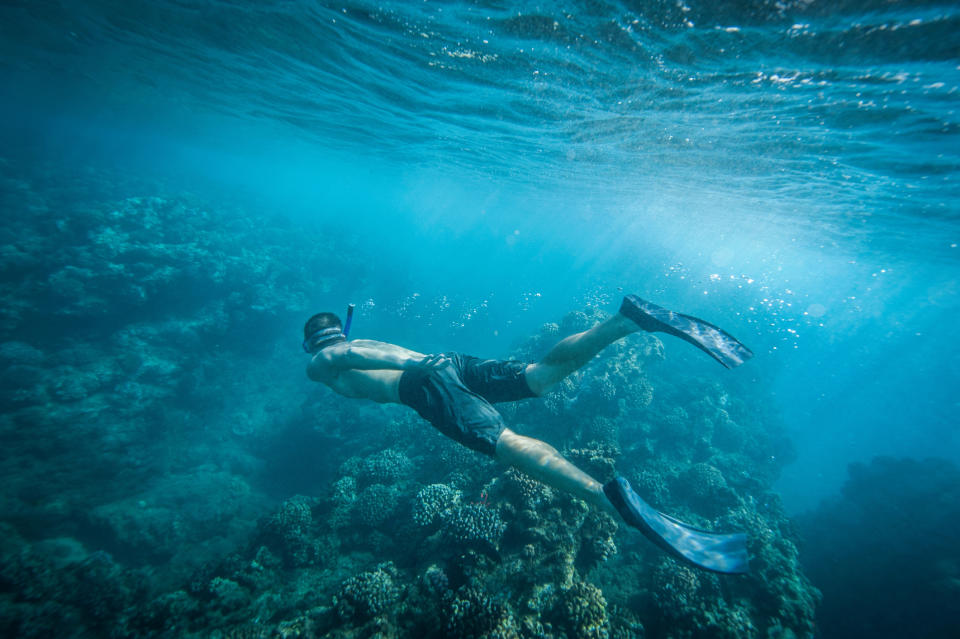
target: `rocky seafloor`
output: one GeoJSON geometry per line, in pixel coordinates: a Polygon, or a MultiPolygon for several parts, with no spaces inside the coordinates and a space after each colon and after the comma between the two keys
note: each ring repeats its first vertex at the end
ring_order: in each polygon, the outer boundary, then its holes
{"type": "MultiPolygon", "coordinates": [[[[598,480],[622,473],[653,506],[702,528],[747,531],[753,572],[742,577],[696,571],[669,558],[638,534],[584,504],[445,439],[406,408],[344,400],[306,380],[296,334],[319,288],[342,300],[366,271],[334,235],[305,233],[282,218],[202,199],[104,171],[26,173],[5,161],[0,164],[0,296],[0,446],[0,634],[21,637],[536,637],[556,638],[655,637],[810,637],[819,594],[800,570],[796,532],[771,487],[791,451],[761,383],[721,375],[704,379],[670,366],[659,339],[639,334],[617,343],[545,398],[500,406],[511,429],[549,441],[598,480]]],[[[502,356],[535,359],[559,338],[587,327],[606,313],[588,308],[558,319],[502,356]]]]}

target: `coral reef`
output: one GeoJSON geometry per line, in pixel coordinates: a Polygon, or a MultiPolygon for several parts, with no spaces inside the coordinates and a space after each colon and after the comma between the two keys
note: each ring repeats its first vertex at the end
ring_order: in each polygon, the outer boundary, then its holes
{"type": "Polygon", "coordinates": [[[495,600],[483,591],[473,587],[463,587],[450,600],[445,629],[445,636],[460,639],[516,639],[519,635],[515,621],[507,606],[495,600]]]}
{"type": "Polygon", "coordinates": [[[372,484],[366,488],[358,495],[356,503],[356,511],[358,520],[363,524],[374,527],[383,524],[392,518],[399,505],[399,496],[390,487],[380,484],[372,484]]]}
{"type": "Polygon", "coordinates": [[[31,637],[57,636],[66,628],[75,628],[75,634],[109,634],[130,605],[142,602],[145,590],[142,576],[123,568],[107,553],[89,551],[72,539],[55,539],[25,546],[18,552],[0,556],[0,631],[4,636],[31,637]]]}
{"type": "Polygon", "coordinates": [[[482,504],[467,504],[456,508],[445,518],[444,533],[455,542],[482,542],[497,547],[500,539],[506,527],[498,512],[482,504]]]}
{"type": "Polygon", "coordinates": [[[335,597],[334,602],[338,615],[347,620],[358,618],[363,619],[374,617],[388,612],[400,596],[400,591],[395,582],[396,571],[391,562],[378,565],[374,570],[363,572],[344,581],[335,597]]]}
{"type": "Polygon", "coordinates": [[[275,541],[274,545],[287,561],[295,565],[307,565],[315,561],[320,552],[315,538],[310,535],[313,523],[312,508],[316,505],[315,500],[302,496],[297,496],[285,501],[277,512],[267,518],[263,526],[264,538],[268,540],[273,537],[275,541]]]}
{"type": "Polygon", "coordinates": [[[364,460],[362,476],[365,481],[372,483],[388,484],[393,483],[408,476],[412,470],[412,464],[409,458],[403,453],[391,449],[387,449],[369,456],[364,460]]]}
{"type": "Polygon", "coordinates": [[[441,522],[447,520],[459,503],[461,498],[460,492],[444,484],[432,484],[420,490],[417,494],[413,511],[413,518],[416,523],[422,526],[430,526],[439,521],[441,522]]]}
{"type": "Polygon", "coordinates": [[[591,584],[583,582],[577,582],[562,596],[562,616],[565,623],[571,629],[567,636],[579,639],[606,639],[609,635],[609,623],[607,615],[607,604],[600,589],[591,584]]]}
{"type": "Polygon", "coordinates": [[[553,489],[539,481],[513,468],[508,468],[504,474],[503,487],[517,503],[527,509],[535,509],[542,504],[549,502],[553,499],[554,495],[553,489]]]}
{"type": "MultiPolygon", "coordinates": [[[[362,282],[367,265],[331,234],[311,234],[282,218],[180,196],[99,175],[64,176],[42,190],[0,162],[0,197],[14,216],[0,238],[0,295],[0,439],[5,449],[0,500],[0,630],[5,636],[44,637],[72,627],[75,636],[144,637],[546,637],[557,639],[810,636],[818,594],[801,572],[794,529],[770,487],[791,453],[774,415],[765,414],[763,390],[734,388],[665,369],[663,344],[653,335],[635,335],[616,343],[542,399],[498,405],[513,430],[549,441],[599,480],[625,475],[654,506],[702,527],[748,531],[753,573],[734,578],[698,572],[678,563],[605,513],[444,438],[407,408],[347,401],[306,380],[292,340],[319,292],[342,294],[344,272],[362,282]]],[[[518,360],[533,361],[558,340],[607,316],[593,307],[549,323],[510,354],[518,360]]],[[[878,520],[889,513],[853,488],[849,499],[867,503],[878,520]]],[[[944,593],[956,575],[941,567],[944,593]]]]}

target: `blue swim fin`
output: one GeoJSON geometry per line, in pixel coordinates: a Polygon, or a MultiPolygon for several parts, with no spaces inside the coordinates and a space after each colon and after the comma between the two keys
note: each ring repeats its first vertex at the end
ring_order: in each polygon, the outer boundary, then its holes
{"type": "Polygon", "coordinates": [[[673,556],[694,566],[719,573],[736,574],[749,572],[745,533],[724,534],[712,533],[686,524],[655,510],[635,493],[626,479],[619,477],[603,485],[604,493],[628,524],[640,530],[648,539],[673,556]]]}
{"type": "Polygon", "coordinates": [[[727,368],[734,368],[753,356],[752,351],[728,333],[716,326],[698,318],[674,312],[642,299],[635,295],[626,295],[621,305],[620,313],[632,320],[643,330],[650,332],[663,332],[683,339],[701,349],[727,368]]]}

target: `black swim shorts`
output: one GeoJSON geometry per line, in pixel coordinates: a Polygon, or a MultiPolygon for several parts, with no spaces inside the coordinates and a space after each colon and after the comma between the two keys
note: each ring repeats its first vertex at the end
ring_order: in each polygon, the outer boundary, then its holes
{"type": "Polygon", "coordinates": [[[506,426],[501,416],[491,403],[514,401],[537,396],[530,390],[524,374],[525,362],[482,359],[452,352],[443,354],[443,360],[436,366],[406,370],[400,378],[398,391],[401,402],[410,407],[444,434],[472,449],[491,456],[495,454],[496,442],[506,426]]]}

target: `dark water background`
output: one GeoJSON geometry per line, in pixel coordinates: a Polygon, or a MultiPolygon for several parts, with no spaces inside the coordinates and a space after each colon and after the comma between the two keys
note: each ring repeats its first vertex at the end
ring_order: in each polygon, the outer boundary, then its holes
{"type": "MultiPolygon", "coordinates": [[[[543,323],[585,306],[612,311],[625,290],[709,319],[743,339],[758,356],[731,374],[669,342],[665,367],[693,375],[718,376],[783,419],[795,453],[776,486],[792,514],[839,495],[849,464],[883,456],[960,459],[960,351],[955,336],[960,300],[960,121],[957,114],[960,73],[960,10],[948,2],[859,2],[579,2],[563,5],[518,2],[310,3],[280,2],[4,2],[0,8],[0,154],[12,174],[44,196],[85,180],[91,202],[158,193],[191,193],[202,201],[277,214],[308,243],[315,238],[324,258],[294,276],[309,292],[268,318],[252,322],[232,342],[253,344],[236,359],[254,374],[260,352],[290,365],[289,402],[299,404],[304,389],[297,352],[300,323],[311,311],[357,303],[356,336],[389,339],[427,352],[448,348],[503,357],[543,323]]],[[[76,327],[66,320],[12,326],[4,338],[54,346],[76,327]]],[[[183,291],[185,298],[137,311],[130,321],[203,304],[207,291],[183,291]]],[[[272,497],[308,490],[310,480],[289,475],[272,497]]],[[[10,203],[0,214],[9,229],[31,213],[10,203]]],[[[252,429],[269,428],[246,406],[252,429]]],[[[96,451],[87,451],[80,464],[97,465],[96,451]]],[[[42,500],[57,491],[33,487],[42,500]]],[[[242,235],[255,249],[258,235],[242,235]]]]}

